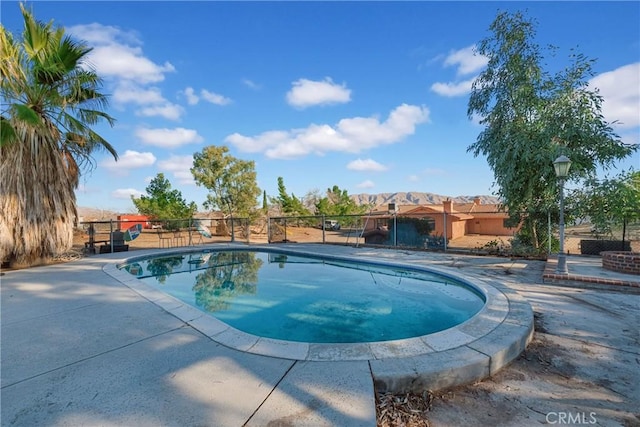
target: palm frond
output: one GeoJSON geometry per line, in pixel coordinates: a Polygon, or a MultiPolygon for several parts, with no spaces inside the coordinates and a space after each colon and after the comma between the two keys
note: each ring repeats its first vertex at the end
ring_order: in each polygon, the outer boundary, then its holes
{"type": "Polygon", "coordinates": [[[10,109],[14,114],[16,119],[25,123],[27,123],[33,126],[41,126],[42,122],[37,112],[30,107],[26,105],[20,104],[13,104],[10,109]]]}
{"type": "Polygon", "coordinates": [[[17,141],[17,136],[15,131],[9,120],[5,119],[5,117],[0,117],[0,149],[4,146],[17,141]]]}

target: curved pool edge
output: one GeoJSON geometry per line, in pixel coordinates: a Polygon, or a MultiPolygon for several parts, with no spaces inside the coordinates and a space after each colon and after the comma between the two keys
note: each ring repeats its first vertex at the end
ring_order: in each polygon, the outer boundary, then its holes
{"type": "Polygon", "coordinates": [[[374,259],[369,255],[357,253],[359,248],[322,245],[306,245],[295,248],[290,245],[276,245],[216,244],[165,250],[146,250],[130,257],[115,259],[103,267],[104,272],[208,337],[215,342],[236,350],[270,357],[313,362],[348,361],[368,361],[376,390],[398,392],[444,389],[481,380],[492,375],[521,354],[533,337],[533,312],[528,302],[515,291],[496,281],[465,275],[434,266],[417,265],[409,260],[374,259]],[[278,252],[293,255],[319,256],[336,260],[360,261],[381,265],[431,271],[462,281],[482,293],[486,299],[484,307],[469,320],[452,328],[425,336],[382,342],[343,344],[306,343],[264,338],[242,332],[213,317],[183,302],[148,285],[126,272],[118,269],[120,265],[156,255],[181,254],[206,250],[231,250],[235,249],[278,252]]]}

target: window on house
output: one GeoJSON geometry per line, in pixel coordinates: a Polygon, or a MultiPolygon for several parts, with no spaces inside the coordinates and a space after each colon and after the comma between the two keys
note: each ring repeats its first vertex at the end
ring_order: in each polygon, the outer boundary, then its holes
{"type": "Polygon", "coordinates": [[[506,228],[516,228],[517,226],[518,225],[516,220],[509,218],[507,218],[503,220],[503,227],[506,228]]]}

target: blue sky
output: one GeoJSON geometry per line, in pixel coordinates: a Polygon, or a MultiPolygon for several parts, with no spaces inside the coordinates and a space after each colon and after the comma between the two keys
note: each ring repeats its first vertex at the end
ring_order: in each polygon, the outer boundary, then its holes
{"type": "MultiPolygon", "coordinates": [[[[431,192],[449,196],[494,194],[493,177],[485,159],[465,152],[483,128],[466,117],[470,84],[486,63],[473,53],[473,46],[488,34],[488,28],[498,11],[522,11],[538,22],[538,44],[553,44],[560,48],[556,57],[546,57],[550,71],[565,66],[571,47],[596,60],[593,84],[603,94],[605,119],[623,122],[614,128],[626,143],[640,142],[640,2],[139,2],[29,2],[38,19],[66,27],[69,32],[94,47],[89,60],[105,80],[105,92],[111,94],[109,112],[117,121],[115,127],[101,126],[96,129],[118,150],[121,160],[115,164],[106,153],[96,153],[97,168],[82,178],[77,205],[133,213],[130,194],[143,194],[150,179],[161,171],[188,201],[204,202],[207,190],[194,184],[190,172],[191,156],[208,145],[227,145],[232,156],[255,161],[259,186],[271,196],[277,195],[277,177],[282,176],[288,191],[299,197],[337,185],[351,194],[408,191],[431,192]]],[[[18,2],[1,2],[1,23],[15,34],[22,29],[18,2]]],[[[618,165],[618,169],[640,168],[640,152],[618,165]]]]}

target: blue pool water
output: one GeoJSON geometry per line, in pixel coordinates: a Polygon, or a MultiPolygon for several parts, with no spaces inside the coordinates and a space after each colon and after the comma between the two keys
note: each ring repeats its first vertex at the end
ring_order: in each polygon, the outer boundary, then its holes
{"type": "Polygon", "coordinates": [[[420,336],[444,330],[462,323],[478,312],[485,303],[484,297],[473,288],[457,280],[435,273],[349,261],[340,261],[279,253],[242,250],[221,251],[165,255],[128,264],[120,267],[142,280],[246,333],[283,340],[319,343],[349,343],[385,341],[420,336]]]}

